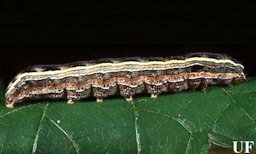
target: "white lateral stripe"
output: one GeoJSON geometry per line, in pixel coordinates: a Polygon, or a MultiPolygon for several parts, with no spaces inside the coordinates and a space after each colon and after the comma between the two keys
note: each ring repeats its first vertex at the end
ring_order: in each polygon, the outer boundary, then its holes
{"type": "MultiPolygon", "coordinates": [[[[194,57],[183,60],[179,60],[159,61],[142,62],[134,61],[130,61],[118,63],[102,63],[89,66],[81,66],[73,67],[61,70],[50,71],[42,72],[29,72],[21,74],[18,75],[16,80],[10,85],[9,84],[8,89],[6,93],[9,93],[14,87],[23,77],[28,76],[48,75],[54,75],[59,74],[63,77],[67,77],[69,75],[68,73],[72,71],[87,70],[96,69],[96,71],[98,67],[108,67],[125,66],[129,65],[142,66],[161,65],[167,65],[180,64],[184,64],[184,67],[189,67],[190,65],[185,66],[186,64],[187,63],[195,61],[203,61],[217,63],[217,64],[222,63],[229,63],[235,66],[239,66],[243,68],[244,68],[244,66],[231,60],[227,59],[218,60],[218,59],[202,57],[194,57]],[[65,74],[67,75],[62,75],[65,74]]],[[[121,71],[116,69],[112,69],[110,70],[102,71],[103,73],[107,73],[107,71],[112,72],[117,72],[121,71]]],[[[133,71],[135,70],[121,68],[122,71],[127,70],[133,71]]],[[[157,68],[157,70],[163,70],[167,68],[161,67],[163,68],[160,67],[162,69],[157,68]]],[[[143,68],[141,69],[145,70],[147,69],[143,68]]],[[[150,70],[154,70],[151,68],[151,69],[147,68],[150,70]]],[[[72,76],[75,76],[73,73],[72,76]]],[[[170,68],[171,70],[171,66],[169,66],[170,68]]],[[[79,76],[81,75],[83,74],[79,74],[79,76]]]]}

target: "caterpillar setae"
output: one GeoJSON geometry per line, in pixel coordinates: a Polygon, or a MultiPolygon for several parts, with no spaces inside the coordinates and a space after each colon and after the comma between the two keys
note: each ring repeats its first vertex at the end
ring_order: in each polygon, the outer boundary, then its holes
{"type": "Polygon", "coordinates": [[[9,84],[6,90],[5,97],[7,107],[12,108],[17,103],[24,102],[24,100],[51,99],[67,99],[67,103],[71,104],[78,100],[84,99],[88,97],[93,96],[97,98],[97,102],[102,102],[104,98],[117,94],[119,94],[126,98],[127,101],[132,101],[134,95],[140,93],[146,92],[150,94],[152,98],[156,98],[160,93],[171,92],[178,92],[189,89],[195,89],[199,87],[205,89],[210,85],[227,85],[239,81],[245,80],[245,76],[243,72],[244,66],[224,54],[208,53],[192,53],[184,56],[172,57],[151,57],[143,58],[137,57],[121,58],[103,59],[70,63],[62,65],[37,65],[26,69],[15,77],[9,84]]]}

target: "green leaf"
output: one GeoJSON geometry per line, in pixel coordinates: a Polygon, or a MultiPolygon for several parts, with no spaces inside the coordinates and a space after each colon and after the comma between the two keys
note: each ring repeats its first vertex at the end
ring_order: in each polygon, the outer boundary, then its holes
{"type": "Polygon", "coordinates": [[[93,101],[81,101],[77,102],[73,105],[67,105],[64,101],[54,102],[44,102],[31,104],[24,102],[24,105],[17,106],[13,109],[6,108],[4,104],[4,89],[1,83],[0,124],[0,153],[141,153],[185,153],[190,154],[227,152],[226,149],[232,154],[232,141],[236,140],[241,141],[256,141],[256,78],[252,78],[240,84],[228,87],[212,87],[208,89],[206,93],[199,91],[186,91],[179,93],[172,93],[159,96],[156,100],[147,96],[141,97],[136,97],[132,103],[128,103],[122,98],[108,98],[102,103],[96,103],[93,101]],[[222,147],[220,151],[217,147],[222,147]]]}

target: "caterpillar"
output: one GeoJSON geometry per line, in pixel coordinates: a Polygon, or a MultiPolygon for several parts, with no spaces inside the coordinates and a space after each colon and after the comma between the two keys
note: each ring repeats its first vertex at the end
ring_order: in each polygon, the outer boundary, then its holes
{"type": "Polygon", "coordinates": [[[204,91],[209,85],[227,85],[244,80],[246,79],[243,65],[224,54],[212,53],[191,53],[183,56],[171,57],[149,57],[143,58],[139,57],[117,58],[113,58],[76,62],[60,65],[38,65],[29,67],[15,77],[9,84],[6,90],[5,97],[7,108],[13,108],[15,104],[23,102],[27,100],[54,99],[67,99],[67,104],[72,104],[76,101],[92,96],[96,97],[96,102],[103,102],[104,98],[114,95],[119,94],[124,97],[127,101],[132,101],[134,95],[145,92],[151,95],[151,98],[156,98],[160,93],[173,92],[180,92],[184,90],[201,88],[204,91]]]}

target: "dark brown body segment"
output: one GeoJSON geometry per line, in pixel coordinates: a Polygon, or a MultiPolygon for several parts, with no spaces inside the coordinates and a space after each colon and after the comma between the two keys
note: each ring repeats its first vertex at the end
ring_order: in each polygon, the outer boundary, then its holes
{"type": "MultiPolygon", "coordinates": [[[[61,65],[40,65],[29,68],[19,75],[25,73],[29,74],[20,78],[16,77],[10,84],[6,94],[6,102],[11,108],[15,102],[16,104],[25,100],[38,99],[66,99],[70,102],[87,98],[92,96],[96,97],[98,101],[102,101],[104,98],[118,94],[124,97],[128,100],[132,100],[132,96],[141,93],[146,93],[151,94],[151,97],[154,98],[161,93],[172,92],[180,92],[184,90],[201,88],[204,90],[211,85],[227,85],[245,79],[243,71],[243,67],[240,63],[231,62],[230,58],[225,55],[204,53],[194,53],[183,56],[173,57],[134,58],[116,59],[103,59],[94,61],[80,62],[61,65]],[[150,61],[163,62],[174,60],[183,60],[191,58],[196,57],[196,58],[183,64],[173,64],[174,68],[162,69],[153,69],[156,67],[160,67],[160,65],[153,65],[144,70],[140,66],[128,65],[121,65],[121,67],[130,68],[135,71],[124,71],[124,70],[116,72],[115,71],[106,73],[96,73],[88,75],[76,75],[80,72],[76,72],[66,77],[60,77],[56,80],[54,75],[41,79],[39,79],[42,76],[38,75],[38,79],[34,76],[28,76],[36,72],[40,72],[43,76],[46,71],[59,71],[64,70],[67,68],[73,68],[94,66],[96,64],[103,64],[99,71],[111,70],[107,64],[118,64],[124,62],[139,62],[143,64],[150,61]],[[230,60],[224,63],[216,63],[212,60],[208,60],[207,57],[216,59],[215,61],[219,60],[230,60]],[[139,71],[138,71],[132,67],[138,67],[139,71]],[[16,80],[20,80],[14,84],[16,80]]],[[[67,75],[63,71],[63,76],[67,75]]]]}

